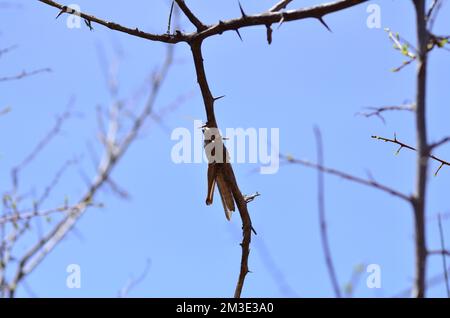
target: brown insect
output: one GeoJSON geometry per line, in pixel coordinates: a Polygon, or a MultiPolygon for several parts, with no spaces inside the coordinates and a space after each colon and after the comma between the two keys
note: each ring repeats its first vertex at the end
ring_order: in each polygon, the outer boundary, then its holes
{"type": "Polygon", "coordinates": [[[207,176],[207,190],[206,205],[212,205],[216,183],[221,198],[226,218],[230,221],[232,213],[235,211],[235,205],[232,192],[227,182],[224,169],[224,165],[229,162],[229,155],[223,143],[223,139],[218,132],[214,134],[212,129],[204,127],[205,145],[205,151],[209,162],[207,176]]]}

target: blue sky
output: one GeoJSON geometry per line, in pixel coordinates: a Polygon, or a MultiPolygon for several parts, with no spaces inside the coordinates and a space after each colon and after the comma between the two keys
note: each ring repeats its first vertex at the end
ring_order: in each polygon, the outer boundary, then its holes
{"type": "MultiPolygon", "coordinates": [[[[407,193],[413,190],[415,154],[406,150],[395,156],[395,146],[371,140],[370,135],[393,136],[394,131],[402,141],[414,144],[414,121],[411,113],[393,113],[386,115],[386,125],[376,118],[368,119],[354,114],[369,106],[399,105],[414,98],[414,65],[397,74],[389,71],[402,63],[403,57],[393,48],[383,27],[389,27],[414,43],[415,18],[411,1],[370,1],[381,6],[382,29],[369,29],[366,25],[367,3],[326,17],[331,33],[314,19],[287,23],[274,31],[272,45],[267,45],[264,27],[242,29],[243,42],[232,32],[206,40],[203,50],[206,70],[213,94],[226,96],[215,108],[220,127],[280,128],[280,152],[315,161],[314,125],[322,128],[326,165],[361,176],[369,171],[378,181],[407,193]]],[[[155,107],[162,109],[184,93],[191,98],[164,119],[169,132],[150,120],[144,130],[144,136],[134,143],[113,174],[114,180],[130,193],[131,200],[121,200],[108,191],[101,192],[97,200],[105,204],[105,208],[89,210],[72,232],[25,281],[35,295],[42,297],[115,297],[130,278],[139,276],[149,259],[151,264],[146,278],[128,294],[133,297],[229,297],[233,295],[240,264],[240,220],[237,214],[227,223],[219,202],[206,207],[206,164],[173,164],[170,155],[174,142],[170,138],[170,130],[179,127],[193,128],[193,119],[206,120],[188,45],[180,44],[175,49],[176,62],[162,90],[155,107]],[[66,288],[66,267],[70,264],[81,265],[81,289],[66,288]]],[[[132,97],[164,57],[165,46],[119,33],[94,25],[95,30],[66,28],[65,17],[55,20],[56,10],[36,1],[15,0],[21,7],[0,10],[0,47],[19,45],[16,50],[0,58],[0,76],[12,75],[27,70],[49,67],[52,72],[0,85],[0,109],[9,105],[13,111],[0,118],[0,187],[10,189],[9,172],[45,134],[73,96],[78,115],[64,126],[63,133],[22,174],[23,192],[34,188],[38,194],[65,160],[78,156],[82,162],[67,173],[47,204],[50,208],[66,198],[76,200],[86,188],[81,175],[94,173],[85,144],[96,141],[96,106],[111,103],[98,55],[103,52],[109,61],[118,61],[119,97],[132,97]]],[[[316,197],[316,171],[299,166],[282,166],[276,175],[263,175],[251,172],[259,165],[241,164],[234,168],[243,193],[261,192],[261,196],[249,205],[254,226],[258,233],[253,242],[249,265],[252,272],[247,278],[243,297],[333,297],[321,247],[316,197]]],[[[355,297],[389,297],[411,286],[414,262],[412,215],[410,207],[395,197],[330,176],[326,176],[326,210],[331,248],[340,285],[345,285],[357,264],[380,264],[382,272],[382,288],[367,289],[365,272],[355,290],[355,297]]],[[[77,0],[81,9],[108,20],[157,33],[166,32],[169,2],[136,0],[121,2],[77,0]]],[[[448,126],[450,93],[448,75],[450,56],[448,51],[435,50],[430,59],[428,98],[429,140],[436,140],[449,134],[448,126]]],[[[450,211],[446,197],[449,186],[450,170],[444,168],[437,177],[430,177],[427,213],[429,217],[450,211]]],[[[189,5],[205,23],[239,16],[237,1],[206,3],[198,0],[190,0],[189,5]]],[[[449,34],[450,6],[445,2],[434,30],[438,34],[449,34]]],[[[270,7],[274,1],[242,0],[247,13],[257,13],[270,7]]],[[[437,221],[427,222],[429,249],[439,249],[437,221]]],[[[441,258],[434,256],[429,259],[428,278],[442,272],[441,258]]],[[[445,287],[442,283],[428,289],[428,296],[445,296],[445,287]]],[[[316,4],[321,1],[294,1],[291,8],[316,4]]],[[[450,158],[448,146],[437,151],[444,158],[450,158]]],[[[25,288],[19,288],[18,297],[31,296],[25,288]]],[[[444,222],[446,236],[450,242],[449,224],[444,222]]],[[[183,18],[182,29],[188,30],[192,27],[183,18]]],[[[31,236],[17,252],[24,249],[35,237],[31,236]]]]}

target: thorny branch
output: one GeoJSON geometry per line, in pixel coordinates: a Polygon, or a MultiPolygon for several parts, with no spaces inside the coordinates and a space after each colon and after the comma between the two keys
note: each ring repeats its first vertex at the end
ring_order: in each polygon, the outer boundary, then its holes
{"type": "Polygon", "coordinates": [[[142,38],[149,40],[162,42],[167,43],[176,43],[180,42],[187,41],[188,37],[179,33],[176,36],[168,34],[155,34],[149,33],[142,31],[137,28],[131,28],[123,26],[114,22],[110,22],[105,20],[100,19],[92,15],[81,12],[78,12],[66,6],[50,0],[37,0],[48,5],[56,8],[60,10],[59,16],[63,13],[73,14],[79,16],[84,19],[90,23],[96,23],[104,26],[110,29],[121,32],[126,33],[130,35],[142,38]]]}
{"type": "MultiPolygon", "coordinates": [[[[414,151],[417,151],[417,149],[405,143],[398,140],[396,136],[395,134],[393,139],[377,136],[372,136],[372,138],[386,142],[397,144],[399,147],[396,153],[397,154],[404,148],[414,151]]],[[[427,151],[427,157],[428,157],[440,163],[440,165],[436,172],[435,173],[435,177],[439,172],[443,166],[450,166],[450,162],[441,159],[427,151]]],[[[443,140],[438,142],[434,144],[434,148],[444,143],[444,142],[448,142],[444,138],[443,140]]],[[[428,148],[432,149],[433,148],[429,146],[428,148]]]]}
{"type": "MultiPolygon", "coordinates": [[[[343,0],[295,10],[282,11],[291,1],[281,1],[266,12],[254,15],[248,15],[240,4],[241,17],[208,25],[203,24],[182,0],[174,0],[193,25],[197,28],[197,32],[187,33],[176,30],[174,34],[153,34],[142,31],[137,28],[131,28],[101,19],[89,14],[76,11],[51,0],[38,0],[41,2],[59,9],[61,13],[76,14],[90,23],[96,23],[117,31],[149,40],[175,44],[176,43],[185,42],[190,45],[192,53],[198,82],[202,95],[207,119],[206,128],[218,128],[214,112],[214,103],[216,99],[212,94],[208,83],[204,67],[202,52],[202,41],[209,37],[222,34],[227,31],[236,31],[240,38],[239,29],[246,27],[261,25],[266,26],[268,43],[271,43],[272,37],[271,24],[281,24],[285,22],[310,18],[314,18],[321,22],[329,30],[323,19],[325,15],[345,9],[367,1],[368,0],[343,0]]],[[[240,272],[235,292],[235,297],[240,297],[246,276],[249,271],[248,266],[248,258],[250,251],[251,234],[253,229],[245,198],[239,188],[232,168],[229,163],[224,163],[223,166],[226,182],[231,190],[242,220],[243,228],[242,254],[240,272]]]]}
{"type": "MultiPolygon", "coordinates": [[[[269,11],[254,15],[247,15],[243,9],[241,17],[225,21],[221,21],[212,25],[206,25],[203,30],[190,33],[184,33],[178,30],[173,34],[154,34],[143,31],[137,28],[132,28],[98,18],[90,14],[75,11],[75,10],[51,0],[37,0],[58,9],[62,13],[75,14],[92,23],[97,23],[113,30],[149,40],[173,44],[183,42],[191,43],[203,40],[209,37],[221,34],[227,31],[235,31],[247,27],[261,25],[263,26],[291,21],[313,18],[317,19],[323,23],[323,17],[328,14],[340,11],[368,1],[369,0],[342,0],[301,9],[280,12],[278,11],[269,11]]],[[[185,8],[190,12],[188,18],[193,19],[198,26],[200,26],[199,21],[188,8],[184,3],[185,8]]],[[[185,1],[179,1],[178,5],[185,1]]]]}
{"type": "MultiPolygon", "coordinates": [[[[248,259],[250,251],[251,236],[252,230],[252,222],[247,207],[247,202],[245,198],[242,194],[239,188],[232,168],[230,163],[226,162],[222,164],[222,166],[228,186],[231,190],[235,201],[239,210],[243,225],[243,240],[241,244],[242,250],[241,267],[239,277],[234,296],[238,299],[241,295],[246,275],[249,271],[248,266],[248,259]]],[[[204,102],[207,119],[206,127],[210,128],[218,128],[214,111],[214,103],[216,99],[213,96],[209,87],[205,72],[201,47],[201,42],[192,44],[191,48],[192,52],[197,76],[197,80],[200,87],[204,102]]]]}

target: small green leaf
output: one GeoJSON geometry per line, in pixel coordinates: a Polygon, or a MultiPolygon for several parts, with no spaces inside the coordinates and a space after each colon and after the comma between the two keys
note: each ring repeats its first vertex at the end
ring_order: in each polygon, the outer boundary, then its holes
{"type": "Polygon", "coordinates": [[[437,43],[439,44],[437,44],[439,48],[441,48],[445,46],[449,41],[449,39],[447,38],[443,38],[442,40],[437,43]]]}
{"type": "Polygon", "coordinates": [[[402,54],[406,56],[409,56],[409,46],[407,44],[403,44],[401,50],[402,54]]]}

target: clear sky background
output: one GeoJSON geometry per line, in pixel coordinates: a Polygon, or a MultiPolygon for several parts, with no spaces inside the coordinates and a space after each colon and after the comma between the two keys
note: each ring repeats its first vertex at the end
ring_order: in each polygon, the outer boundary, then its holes
{"type": "MultiPolygon", "coordinates": [[[[383,27],[388,27],[415,43],[415,18],[411,0],[370,1],[381,6],[382,29],[369,29],[366,25],[368,3],[325,17],[332,34],[314,19],[287,23],[274,31],[272,45],[268,46],[264,27],[241,29],[242,43],[233,31],[210,39],[204,43],[205,66],[213,94],[227,96],[215,106],[220,127],[280,128],[280,152],[315,161],[314,124],[322,129],[326,165],[364,177],[368,170],[378,181],[407,193],[413,192],[415,154],[406,150],[395,156],[395,146],[372,140],[371,135],[394,136],[412,145],[415,141],[413,116],[409,113],[386,114],[386,125],[376,118],[368,119],[354,114],[369,106],[399,105],[414,99],[415,65],[409,66],[399,73],[390,72],[404,60],[393,48],[383,27]]],[[[164,128],[149,119],[143,137],[136,142],[113,173],[114,180],[131,194],[130,200],[122,200],[109,191],[102,191],[96,201],[105,203],[104,209],[90,209],[67,237],[25,281],[30,290],[20,287],[17,297],[115,297],[131,277],[138,277],[151,260],[146,278],[128,293],[133,297],[229,297],[233,295],[240,264],[241,220],[236,213],[230,223],[225,220],[220,202],[208,207],[204,203],[206,192],[206,164],[174,164],[171,159],[170,131],[178,126],[193,129],[193,119],[206,120],[188,45],[176,45],[176,62],[158,98],[156,109],[164,108],[184,93],[191,97],[164,118],[164,128]],[[66,267],[70,264],[81,265],[81,289],[66,288],[66,267]]],[[[92,33],[87,27],[67,29],[64,17],[55,20],[57,10],[36,1],[13,0],[19,7],[0,8],[0,48],[18,45],[16,50],[0,58],[0,77],[49,66],[54,71],[17,81],[0,83],[0,108],[8,106],[13,110],[0,118],[0,188],[11,188],[9,172],[47,132],[73,95],[76,99],[75,108],[82,115],[67,122],[61,135],[22,174],[23,192],[34,189],[36,197],[65,161],[77,156],[83,159],[66,174],[46,206],[60,205],[65,196],[74,201],[86,190],[82,175],[92,176],[93,172],[86,145],[96,142],[96,106],[111,103],[99,57],[101,51],[111,63],[117,61],[120,98],[132,97],[164,57],[165,46],[112,31],[97,25],[92,33]]],[[[248,206],[258,235],[253,240],[249,263],[252,272],[246,279],[244,297],[333,297],[333,293],[322,253],[317,210],[316,171],[293,165],[282,166],[275,175],[262,175],[253,172],[258,164],[235,165],[236,175],[243,193],[261,192],[261,196],[248,206]]],[[[362,297],[389,297],[411,287],[414,266],[412,210],[406,203],[373,189],[326,176],[326,209],[330,243],[340,285],[345,286],[357,264],[380,264],[382,272],[382,288],[369,290],[365,283],[367,273],[363,272],[353,294],[362,297]]],[[[81,9],[108,20],[157,33],[165,33],[170,4],[164,0],[98,1],[78,0],[81,9]]],[[[449,84],[450,56],[449,51],[435,50],[430,57],[428,100],[429,138],[433,141],[450,134],[449,84]]],[[[444,167],[437,178],[430,176],[427,211],[428,247],[439,250],[437,213],[450,212],[448,198],[450,170],[444,167]]],[[[202,20],[208,23],[240,15],[237,1],[206,1],[190,0],[189,4],[202,20]]],[[[450,6],[445,2],[435,27],[436,34],[450,34],[450,6]]],[[[275,1],[241,0],[248,14],[268,10],[275,1]]],[[[442,272],[441,257],[434,256],[429,259],[428,279],[442,272]]],[[[445,288],[442,282],[428,289],[428,296],[445,296],[445,288]]],[[[46,226],[33,223],[34,236],[16,251],[24,249],[46,226]]],[[[293,1],[291,8],[321,3],[321,1],[293,1]]],[[[450,159],[449,146],[438,149],[439,156],[450,159]]],[[[444,221],[445,236],[450,243],[450,222],[444,221]]],[[[182,28],[188,31],[192,27],[182,18],[182,28]]],[[[433,172],[437,164],[430,162],[433,172]]]]}

